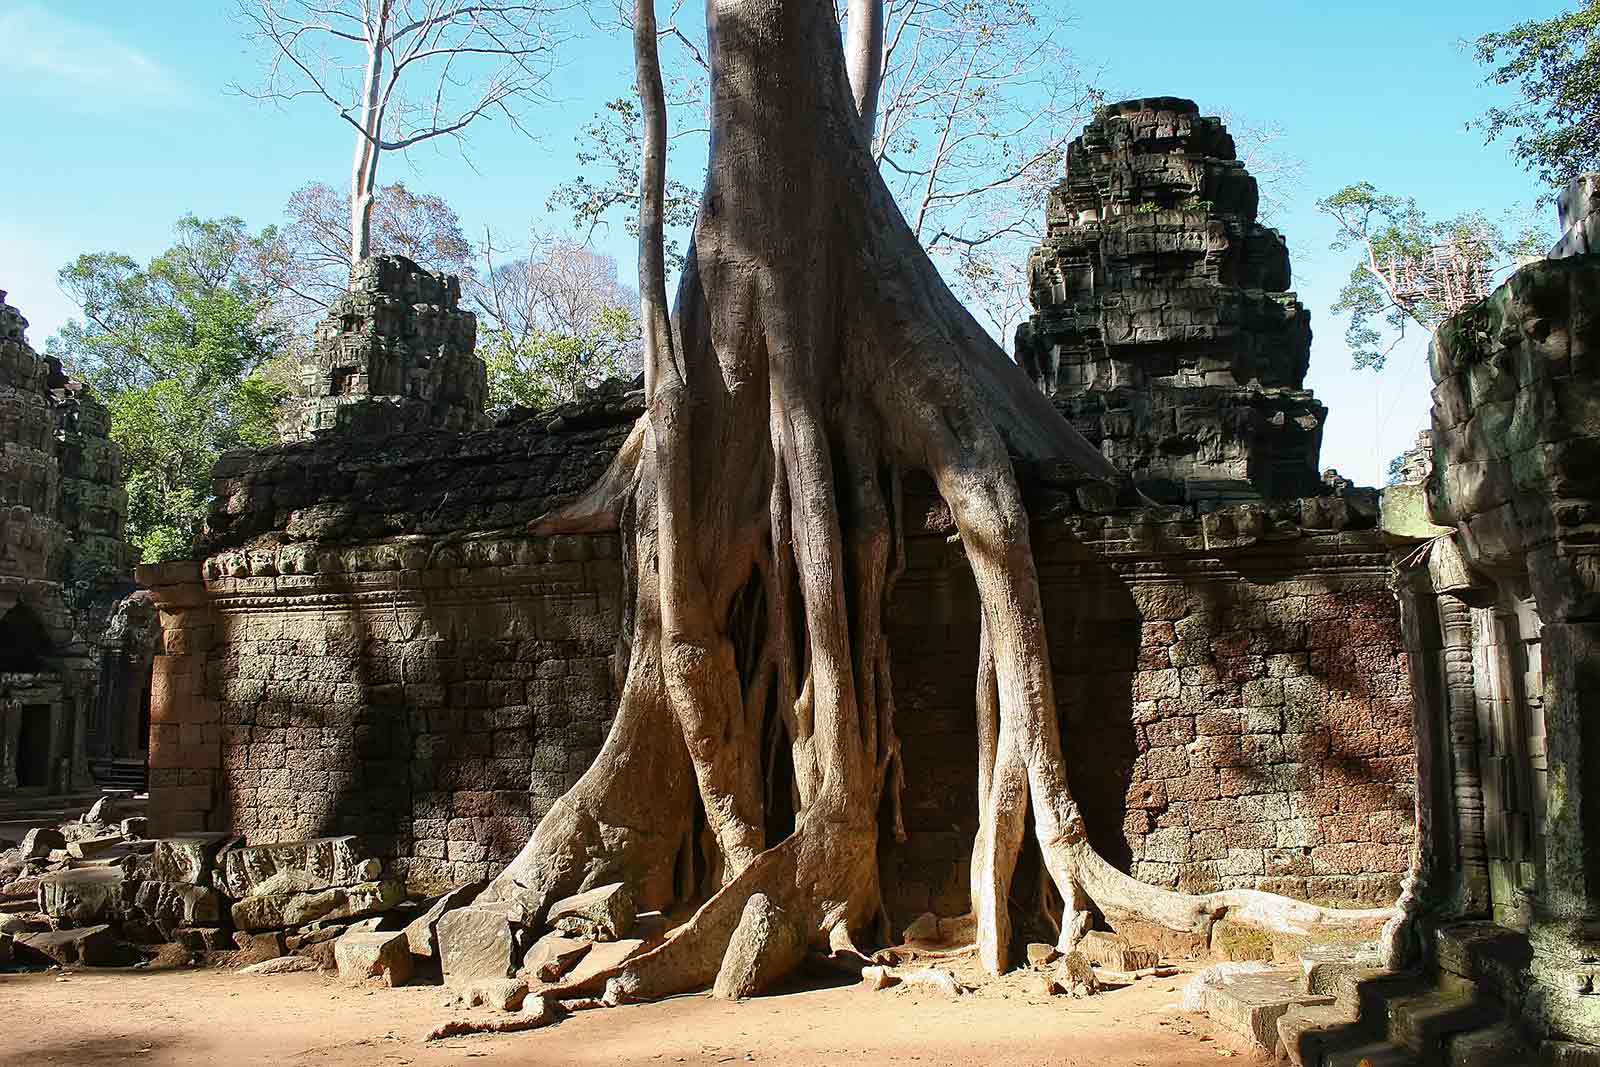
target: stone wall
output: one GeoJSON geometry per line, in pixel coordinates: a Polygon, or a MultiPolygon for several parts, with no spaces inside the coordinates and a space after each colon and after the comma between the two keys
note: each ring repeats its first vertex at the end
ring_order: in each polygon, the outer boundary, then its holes
{"type": "MultiPolygon", "coordinates": [[[[1096,847],[1145,882],[1191,891],[1256,887],[1321,902],[1390,903],[1397,894],[1412,844],[1411,693],[1387,549],[1374,531],[1329,532],[1208,550],[1199,521],[1154,512],[1035,525],[1036,545],[1066,757],[1096,847]]],[[[908,764],[906,819],[911,838],[895,857],[887,896],[897,914],[963,912],[976,806],[974,695],[977,606],[971,576],[958,547],[938,538],[915,539],[890,617],[899,722],[908,764]]]]}

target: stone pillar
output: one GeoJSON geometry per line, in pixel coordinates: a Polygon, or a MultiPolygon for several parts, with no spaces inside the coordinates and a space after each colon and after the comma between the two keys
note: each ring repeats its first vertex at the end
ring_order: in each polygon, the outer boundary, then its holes
{"type": "Polygon", "coordinates": [[[1452,912],[1463,917],[1487,916],[1490,906],[1482,785],[1479,764],[1479,735],[1473,654],[1472,610],[1456,596],[1447,593],[1437,597],[1441,636],[1441,663],[1445,686],[1446,729],[1450,754],[1451,794],[1458,851],[1452,912]]]}
{"type": "Polygon", "coordinates": [[[152,591],[159,608],[162,633],[161,652],[153,658],[149,752],[149,816],[151,837],[212,829],[217,806],[218,780],[221,764],[221,727],[217,704],[209,690],[209,655],[214,635],[214,617],[198,562],[139,567],[138,580],[152,591]]]}

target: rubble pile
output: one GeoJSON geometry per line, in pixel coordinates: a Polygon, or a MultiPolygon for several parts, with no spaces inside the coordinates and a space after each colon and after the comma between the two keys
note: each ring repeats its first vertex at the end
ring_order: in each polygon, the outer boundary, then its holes
{"type": "Polygon", "coordinates": [[[251,966],[258,974],[320,968],[356,978],[375,973],[398,985],[436,959],[431,929],[447,908],[468,902],[482,885],[465,887],[434,901],[409,901],[401,882],[384,876],[383,865],[350,836],[251,846],[229,833],[195,833],[159,839],[146,838],[144,818],[116,819],[117,796],[106,796],[79,820],[30,830],[20,843],[0,842],[0,966],[129,966],[155,959],[251,966]]]}

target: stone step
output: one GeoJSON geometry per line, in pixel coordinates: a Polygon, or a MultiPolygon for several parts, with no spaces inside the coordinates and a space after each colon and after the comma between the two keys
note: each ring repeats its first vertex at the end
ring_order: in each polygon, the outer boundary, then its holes
{"type": "Polygon", "coordinates": [[[1374,1027],[1381,1033],[1386,1030],[1388,1023],[1388,1002],[1399,997],[1431,992],[1435,987],[1433,982],[1414,973],[1398,973],[1379,970],[1359,970],[1340,977],[1335,995],[1336,1002],[1361,1021],[1374,1027]]]}
{"type": "Polygon", "coordinates": [[[1333,996],[1310,994],[1303,991],[1301,975],[1297,969],[1272,969],[1251,965],[1225,964],[1209,968],[1193,979],[1183,995],[1186,1009],[1202,1011],[1214,1021],[1253,1043],[1265,1052],[1274,1053],[1278,1045],[1278,1020],[1291,1008],[1334,1004],[1333,996]]]}
{"type": "Polygon", "coordinates": [[[1336,995],[1340,981],[1348,976],[1370,975],[1382,971],[1378,943],[1369,941],[1356,943],[1334,943],[1307,946],[1298,952],[1303,978],[1303,988],[1308,993],[1336,995]]]}
{"type": "Polygon", "coordinates": [[[1512,1025],[1503,1022],[1489,1028],[1450,1035],[1447,1040],[1444,1062],[1449,1067],[1521,1067],[1539,1062],[1539,1057],[1522,1040],[1512,1025]]]}
{"type": "Polygon", "coordinates": [[[1500,1011],[1480,1001],[1449,990],[1434,989],[1428,991],[1391,997],[1387,1003],[1386,1037],[1392,1043],[1408,1049],[1425,1064],[1436,1065],[1445,1063],[1446,1044],[1452,1036],[1463,1033],[1491,1029],[1504,1021],[1500,1011]]]}
{"type": "Polygon", "coordinates": [[[1379,1041],[1331,1051],[1326,1055],[1319,1067],[1420,1067],[1420,1061],[1407,1050],[1379,1041]]]}
{"type": "Polygon", "coordinates": [[[1289,1008],[1278,1020],[1279,1056],[1295,1067],[1319,1067],[1328,1052],[1347,1044],[1363,1044],[1372,1041],[1371,1031],[1356,1022],[1353,1015],[1335,1003],[1326,1005],[1299,1005],[1289,1008]]]}

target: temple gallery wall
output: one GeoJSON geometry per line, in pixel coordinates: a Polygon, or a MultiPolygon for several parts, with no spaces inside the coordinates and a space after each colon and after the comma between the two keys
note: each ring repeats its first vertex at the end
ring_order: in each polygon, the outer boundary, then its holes
{"type": "MultiPolygon", "coordinates": [[[[1400,954],[1475,983],[1543,1035],[1600,1042],[1600,806],[1596,663],[1597,390],[1596,259],[1585,252],[1532,265],[1439,332],[1433,429],[1383,496],[1318,468],[1325,409],[1305,388],[1311,317],[1294,296],[1283,237],[1256,222],[1256,190],[1222,124],[1181,99],[1159,98],[1110,106],[1072,144],[1031,269],[1035,313],[1017,334],[1017,359],[1060,411],[1128,477],[1120,493],[1042,464],[1018,467],[1028,497],[1067,762],[1096,848],[1139,880],[1182,890],[1263,889],[1311,902],[1401,907],[1400,954]]],[[[454,283],[395,256],[369,260],[322,328],[282,445],[223,458],[201,558],[139,571],[160,611],[149,734],[152,832],[235,831],[254,843],[351,833],[415,890],[456,885],[496,873],[600,750],[617,701],[631,596],[615,535],[530,536],[527,524],[596,482],[644,409],[639,386],[617,381],[566,407],[485,418],[473,323],[454,283]]],[[[895,923],[966,912],[976,786],[976,596],[959,536],[932,487],[907,476],[908,534],[888,627],[906,779],[897,833],[883,834],[886,905],[895,923]]],[[[1217,927],[1208,949],[1234,958],[1282,951],[1217,927]]],[[[769,838],[787,828],[781,772],[768,803],[769,838]]]]}

